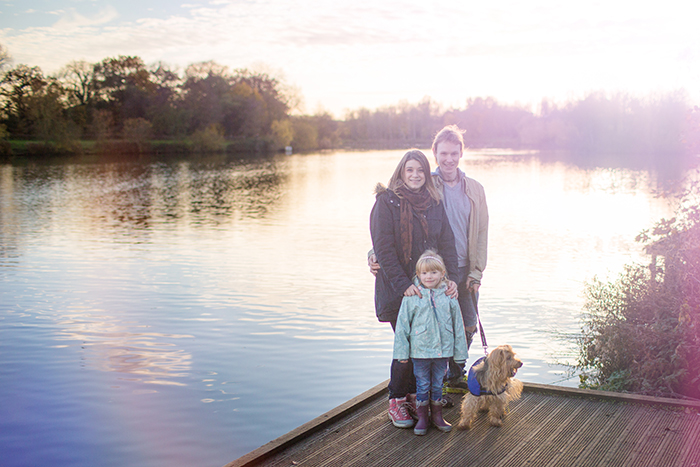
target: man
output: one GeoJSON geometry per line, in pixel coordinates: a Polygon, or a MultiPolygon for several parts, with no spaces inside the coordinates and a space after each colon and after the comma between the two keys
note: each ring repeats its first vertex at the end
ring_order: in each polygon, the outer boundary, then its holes
{"type": "MultiPolygon", "coordinates": [[[[487,260],[488,226],[488,211],[483,186],[475,180],[466,176],[458,167],[459,161],[463,155],[464,148],[463,133],[455,124],[444,127],[435,137],[432,148],[438,167],[432,174],[435,185],[441,193],[450,225],[455,237],[459,269],[457,278],[450,278],[457,283],[458,299],[463,318],[468,347],[476,330],[477,320],[475,302],[478,298],[478,292],[487,260]]],[[[464,378],[464,367],[456,364],[450,358],[450,368],[448,374],[448,385],[467,388],[464,378]]],[[[371,272],[375,275],[380,267],[371,251],[368,260],[371,272]]]]}

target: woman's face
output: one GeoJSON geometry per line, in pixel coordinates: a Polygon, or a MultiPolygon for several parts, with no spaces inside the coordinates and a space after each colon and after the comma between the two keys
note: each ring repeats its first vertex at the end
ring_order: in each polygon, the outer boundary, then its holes
{"type": "Polygon", "coordinates": [[[409,189],[413,191],[417,191],[425,185],[426,175],[423,170],[423,168],[419,161],[415,160],[409,160],[405,166],[402,175],[402,180],[409,189]]]}

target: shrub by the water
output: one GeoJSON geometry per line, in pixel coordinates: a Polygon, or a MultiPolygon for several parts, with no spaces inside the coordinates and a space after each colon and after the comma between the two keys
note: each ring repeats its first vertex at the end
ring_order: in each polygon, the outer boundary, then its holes
{"type": "Polygon", "coordinates": [[[225,147],[226,142],[223,129],[220,125],[210,124],[205,129],[196,131],[192,136],[192,147],[195,152],[223,152],[225,147]]]}
{"type": "Polygon", "coordinates": [[[9,159],[12,155],[12,149],[11,145],[8,141],[2,140],[0,140],[0,160],[9,160],[9,159]]]}
{"type": "Polygon", "coordinates": [[[578,340],[579,356],[577,367],[581,372],[581,387],[615,391],[624,391],[656,396],[700,398],[700,183],[696,181],[682,195],[676,218],[659,221],[653,229],[642,232],[637,238],[651,258],[649,265],[629,265],[616,281],[608,283],[596,279],[586,287],[586,301],[582,332],[578,340]]]}

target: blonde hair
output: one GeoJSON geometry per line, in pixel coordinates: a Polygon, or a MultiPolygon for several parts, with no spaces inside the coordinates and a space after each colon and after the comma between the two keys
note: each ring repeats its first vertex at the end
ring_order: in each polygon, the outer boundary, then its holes
{"type": "Polygon", "coordinates": [[[432,147],[433,154],[437,154],[437,150],[439,143],[444,142],[448,142],[460,145],[460,150],[464,150],[465,146],[463,136],[466,130],[462,130],[456,125],[448,125],[438,132],[435,137],[433,142],[432,147]]]}
{"type": "Polygon", "coordinates": [[[441,201],[441,196],[440,192],[434,185],[431,175],[430,165],[428,160],[424,153],[416,149],[412,149],[405,153],[395,170],[389,181],[388,188],[395,192],[397,188],[405,185],[402,177],[406,164],[411,160],[415,160],[419,162],[424,172],[425,177],[425,181],[424,185],[431,197],[438,203],[441,201]]]}
{"type": "Polygon", "coordinates": [[[443,258],[433,250],[428,249],[421,255],[416,264],[416,275],[418,278],[421,272],[437,271],[442,272],[443,278],[440,284],[444,283],[447,279],[447,273],[445,264],[443,258]]]}

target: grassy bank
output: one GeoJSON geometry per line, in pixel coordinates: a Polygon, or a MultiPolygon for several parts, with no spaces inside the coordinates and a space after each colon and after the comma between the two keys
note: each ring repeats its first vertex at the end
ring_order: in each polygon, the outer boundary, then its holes
{"type": "Polygon", "coordinates": [[[183,155],[209,153],[242,154],[265,154],[274,152],[270,140],[263,138],[246,138],[222,142],[215,145],[206,145],[190,140],[158,140],[138,142],[119,140],[96,141],[92,140],[83,140],[64,143],[23,140],[0,141],[0,158],[7,162],[18,158],[23,159],[33,159],[50,157],[108,155],[183,155]]]}

